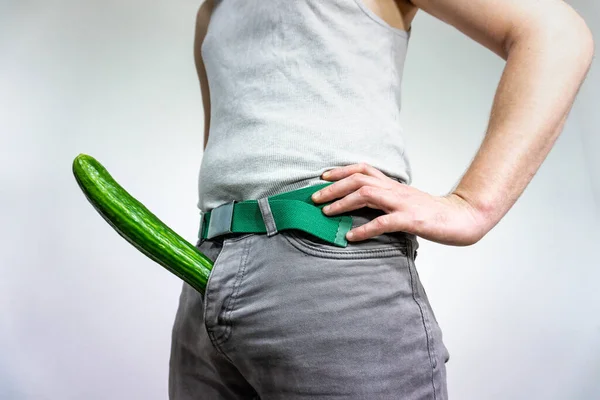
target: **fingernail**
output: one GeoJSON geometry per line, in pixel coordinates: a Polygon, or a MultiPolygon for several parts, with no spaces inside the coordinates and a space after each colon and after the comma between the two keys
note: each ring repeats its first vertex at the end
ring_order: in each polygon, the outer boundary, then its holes
{"type": "Polygon", "coordinates": [[[352,239],[354,237],[354,233],[352,232],[348,232],[347,237],[348,239],[352,239]]]}
{"type": "Polygon", "coordinates": [[[330,206],[325,206],[324,208],[323,206],[323,211],[326,212],[328,212],[330,210],[330,206]]]}
{"type": "Polygon", "coordinates": [[[312,195],[312,199],[315,200],[319,199],[321,197],[321,193],[320,192],[316,192],[312,195]]]}
{"type": "Polygon", "coordinates": [[[325,178],[327,178],[332,174],[328,171],[326,172],[324,172],[322,176],[325,178]]]}

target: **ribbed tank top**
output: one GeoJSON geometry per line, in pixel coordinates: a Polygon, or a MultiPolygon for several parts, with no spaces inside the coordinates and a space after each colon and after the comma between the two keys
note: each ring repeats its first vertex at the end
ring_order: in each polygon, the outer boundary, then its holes
{"type": "Polygon", "coordinates": [[[198,208],[204,213],[226,202],[256,199],[327,182],[319,176],[328,169],[363,162],[370,164],[390,177],[407,184],[412,180],[410,165],[405,150],[399,118],[401,107],[401,82],[409,38],[412,28],[406,31],[392,27],[359,0],[216,0],[201,50],[209,85],[211,109],[209,137],[202,159],[198,181],[199,193],[198,208]]]}

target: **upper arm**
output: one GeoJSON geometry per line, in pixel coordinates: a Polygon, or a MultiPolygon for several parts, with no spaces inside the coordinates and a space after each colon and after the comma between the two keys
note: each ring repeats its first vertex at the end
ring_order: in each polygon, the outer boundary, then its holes
{"type": "Polygon", "coordinates": [[[205,37],[212,12],[213,6],[213,0],[205,0],[199,8],[196,18],[194,45],[194,59],[198,77],[200,84],[202,100],[204,112],[204,149],[208,141],[210,122],[210,96],[208,80],[201,52],[201,47],[205,37]]]}
{"type": "Polygon", "coordinates": [[[451,25],[469,37],[492,51],[506,60],[511,46],[514,42],[524,35],[542,30],[549,32],[555,32],[559,35],[565,34],[586,35],[591,38],[590,32],[582,18],[566,3],[562,0],[411,0],[412,4],[440,20],[451,25]]]}

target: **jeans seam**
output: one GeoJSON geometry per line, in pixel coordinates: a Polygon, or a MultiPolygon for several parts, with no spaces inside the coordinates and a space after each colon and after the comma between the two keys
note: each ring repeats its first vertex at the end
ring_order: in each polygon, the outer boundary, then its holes
{"type": "Polygon", "coordinates": [[[220,345],[224,344],[231,336],[233,325],[231,321],[231,315],[235,306],[237,299],[245,273],[248,261],[249,245],[245,244],[243,256],[239,266],[232,294],[229,298],[225,307],[226,314],[223,318],[226,327],[222,335],[216,338],[216,342],[220,345]]]}
{"type": "Polygon", "coordinates": [[[210,285],[213,275],[215,268],[224,250],[224,245],[219,251],[215,260],[213,264],[213,267],[209,276],[206,287],[205,294],[203,301],[203,313],[204,327],[215,350],[224,356],[229,360],[226,354],[224,353],[215,337],[214,332],[207,324],[207,310],[210,299],[210,285]]]}
{"type": "Polygon", "coordinates": [[[216,351],[227,359],[227,360],[233,364],[233,362],[224,351],[221,347],[214,334],[214,330],[207,329],[207,332],[209,336],[211,342],[216,351]]]}
{"type": "Polygon", "coordinates": [[[428,318],[424,310],[424,307],[418,294],[418,290],[417,279],[414,273],[414,267],[412,259],[413,249],[412,244],[409,244],[409,250],[408,263],[411,282],[412,295],[413,299],[419,308],[425,333],[429,360],[431,368],[431,382],[434,396],[434,400],[437,399],[437,392],[435,384],[435,373],[434,369],[436,368],[435,352],[433,346],[433,339],[429,324],[428,318]]]}
{"type": "Polygon", "coordinates": [[[213,341],[214,337],[212,331],[207,331],[210,339],[217,352],[225,358],[240,374],[246,381],[250,386],[251,386],[247,378],[242,372],[239,368],[234,362],[225,352],[219,344],[215,345],[213,341]]]}

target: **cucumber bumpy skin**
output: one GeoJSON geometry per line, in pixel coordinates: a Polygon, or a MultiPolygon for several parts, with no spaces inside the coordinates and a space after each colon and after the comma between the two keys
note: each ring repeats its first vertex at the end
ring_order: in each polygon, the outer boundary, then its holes
{"type": "Polygon", "coordinates": [[[147,256],[189,284],[203,295],[213,264],[211,260],[194,246],[172,230],[118,184],[101,164],[91,156],[84,154],[79,154],[73,161],[73,172],[77,182],[88,200],[100,214],[122,237],[147,256]]]}

